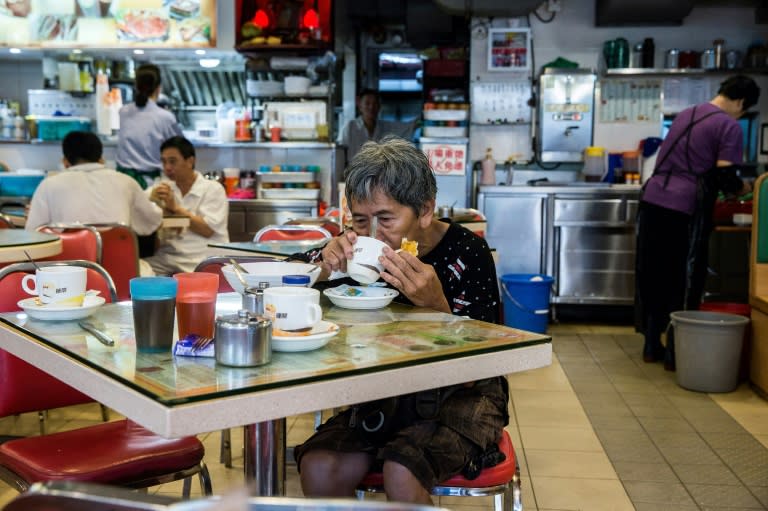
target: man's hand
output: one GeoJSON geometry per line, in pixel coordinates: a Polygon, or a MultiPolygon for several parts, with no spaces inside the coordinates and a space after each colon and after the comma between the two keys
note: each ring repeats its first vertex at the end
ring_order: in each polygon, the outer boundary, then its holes
{"type": "Polygon", "coordinates": [[[357,235],[353,230],[349,230],[334,238],[322,249],[322,272],[319,279],[327,279],[331,272],[336,271],[347,272],[347,260],[352,258],[353,254],[353,246],[357,240],[357,235]]]}
{"type": "Polygon", "coordinates": [[[396,252],[389,247],[385,247],[380,261],[386,270],[381,275],[384,280],[405,295],[414,305],[428,307],[440,311],[450,313],[451,309],[446,299],[440,282],[434,269],[431,265],[421,262],[418,258],[404,251],[396,252]]]}

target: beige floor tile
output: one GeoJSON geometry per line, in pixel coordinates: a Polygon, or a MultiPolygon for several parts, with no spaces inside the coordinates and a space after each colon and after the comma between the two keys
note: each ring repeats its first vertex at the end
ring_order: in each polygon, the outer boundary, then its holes
{"type": "Polygon", "coordinates": [[[756,437],[767,449],[768,447],[768,435],[756,435],[756,437]]]}
{"type": "Polygon", "coordinates": [[[533,486],[536,497],[536,501],[540,510],[579,510],[602,511],[633,511],[634,508],[619,480],[597,479],[582,479],[551,477],[536,477],[533,481],[533,486]]]}
{"type": "Polygon", "coordinates": [[[521,425],[532,426],[537,426],[539,425],[548,426],[560,424],[567,424],[576,427],[589,427],[589,420],[581,407],[562,407],[562,408],[544,403],[537,405],[533,404],[523,407],[519,407],[516,411],[517,423],[521,425]]]}
{"type": "Polygon", "coordinates": [[[526,449],[586,452],[602,452],[603,448],[591,427],[580,428],[549,426],[520,426],[520,432],[522,439],[522,444],[526,449]]]}
{"type": "Polygon", "coordinates": [[[571,386],[559,363],[553,361],[552,365],[542,368],[509,375],[508,379],[511,393],[519,390],[524,390],[547,389],[555,391],[572,391],[571,386]]]}
{"type": "Polygon", "coordinates": [[[529,472],[535,483],[540,476],[553,477],[599,479],[619,479],[605,452],[588,452],[558,451],[531,449],[526,449],[526,457],[528,461],[529,472]]]}

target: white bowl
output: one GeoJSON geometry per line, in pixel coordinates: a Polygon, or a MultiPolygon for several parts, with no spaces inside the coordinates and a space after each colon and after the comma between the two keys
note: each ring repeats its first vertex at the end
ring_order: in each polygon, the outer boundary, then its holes
{"type": "Polygon", "coordinates": [[[333,304],[339,307],[351,309],[376,309],[386,307],[400,293],[396,290],[382,287],[355,286],[342,285],[334,288],[327,289],[322,293],[328,297],[333,304]]]}
{"type": "Polygon", "coordinates": [[[735,213],[732,220],[734,224],[742,226],[751,225],[753,219],[751,214],[739,213],[735,213]]]}
{"type": "MultiPolygon", "coordinates": [[[[249,287],[258,287],[260,282],[266,282],[269,287],[277,287],[282,285],[282,277],[285,275],[294,275],[307,274],[310,278],[310,286],[314,285],[321,271],[308,272],[313,269],[316,265],[306,263],[288,262],[247,262],[240,265],[249,272],[243,275],[249,287]]],[[[227,281],[234,290],[242,294],[244,290],[233,269],[232,265],[226,265],[222,267],[222,273],[227,281]]]]}

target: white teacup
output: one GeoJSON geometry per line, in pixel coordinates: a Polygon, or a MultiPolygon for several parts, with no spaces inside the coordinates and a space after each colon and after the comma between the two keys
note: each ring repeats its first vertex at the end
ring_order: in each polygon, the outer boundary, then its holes
{"type": "Polygon", "coordinates": [[[359,235],[353,249],[354,251],[352,260],[347,262],[347,272],[351,278],[362,284],[370,284],[377,281],[380,276],[380,272],[384,270],[383,265],[379,262],[379,258],[382,254],[386,244],[378,239],[359,235]],[[376,268],[376,270],[362,265],[362,264],[376,268]]]}
{"type": "Polygon", "coordinates": [[[322,310],[319,304],[320,294],[316,289],[300,287],[272,287],[263,290],[264,314],[272,320],[274,328],[286,331],[298,331],[310,329],[316,325],[322,318],[322,310]]]}
{"type": "Polygon", "coordinates": [[[27,294],[36,295],[42,304],[54,304],[58,306],[82,306],[85,294],[87,277],[86,268],[71,266],[53,266],[38,268],[35,275],[25,275],[22,280],[22,287],[27,294]],[[34,282],[34,287],[30,287],[30,282],[34,282]]]}

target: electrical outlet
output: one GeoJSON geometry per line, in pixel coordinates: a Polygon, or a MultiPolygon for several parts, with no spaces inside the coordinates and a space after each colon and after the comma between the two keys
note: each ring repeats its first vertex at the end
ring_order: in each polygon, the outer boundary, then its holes
{"type": "Polygon", "coordinates": [[[561,9],[561,0],[547,0],[547,10],[550,12],[559,12],[561,9]]]}

